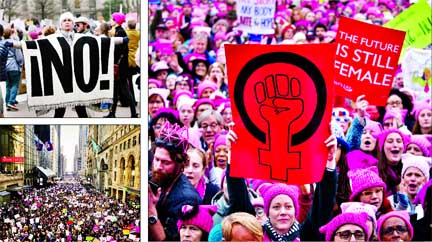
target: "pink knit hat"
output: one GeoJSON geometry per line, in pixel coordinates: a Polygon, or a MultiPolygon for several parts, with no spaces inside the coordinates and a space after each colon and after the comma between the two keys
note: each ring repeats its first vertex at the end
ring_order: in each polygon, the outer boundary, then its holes
{"type": "Polygon", "coordinates": [[[126,19],[126,15],[122,13],[118,12],[114,12],[112,15],[112,19],[119,25],[123,24],[124,23],[126,19]]]}
{"type": "Polygon", "coordinates": [[[173,100],[173,105],[177,106],[178,99],[183,96],[188,96],[189,98],[193,98],[193,96],[192,92],[191,92],[187,90],[176,90],[175,92],[174,90],[173,97],[174,95],[173,100]]]}
{"type": "Polygon", "coordinates": [[[378,220],[377,225],[378,223],[377,232],[378,240],[381,241],[382,241],[381,234],[383,231],[382,232],[384,222],[388,219],[392,217],[396,217],[402,219],[405,223],[407,226],[410,236],[410,240],[412,240],[414,231],[413,232],[413,228],[410,222],[410,217],[407,211],[403,210],[404,211],[392,211],[385,214],[381,216],[378,220]]]}
{"type": "Polygon", "coordinates": [[[429,165],[430,159],[431,158],[422,156],[417,156],[410,154],[402,154],[402,161],[403,165],[401,173],[402,178],[409,167],[413,167],[419,169],[427,179],[428,180],[429,180],[429,176],[430,164],[429,165]]]}
{"type": "Polygon", "coordinates": [[[208,98],[201,98],[196,101],[198,102],[195,102],[194,106],[194,110],[197,110],[198,107],[203,104],[208,104],[212,105],[212,106],[214,110],[214,105],[212,100],[208,98]]]}
{"type": "Polygon", "coordinates": [[[416,120],[418,120],[418,117],[421,112],[422,111],[426,109],[432,110],[432,106],[431,101],[432,100],[428,99],[420,102],[416,102],[414,105],[414,107],[413,112],[416,120]]]}
{"type": "Polygon", "coordinates": [[[177,226],[180,231],[181,226],[184,225],[193,225],[198,227],[202,230],[208,233],[209,233],[213,226],[213,221],[212,217],[217,211],[217,206],[215,205],[199,205],[197,213],[191,217],[191,214],[194,214],[194,209],[196,212],[196,207],[194,208],[193,206],[189,205],[183,205],[182,209],[181,211],[184,218],[180,218],[177,223],[177,226]]]}
{"type": "Polygon", "coordinates": [[[423,156],[430,157],[431,143],[427,140],[426,135],[423,135],[419,134],[417,135],[412,135],[409,142],[408,142],[407,146],[410,144],[416,144],[421,150],[423,154],[423,156]]]}
{"type": "Polygon", "coordinates": [[[372,166],[376,166],[379,160],[371,155],[367,154],[360,150],[354,150],[346,154],[346,158],[349,170],[364,169],[372,166]]]}
{"type": "Polygon", "coordinates": [[[216,91],[218,89],[217,84],[211,81],[205,81],[201,82],[198,86],[198,88],[197,92],[198,98],[200,98],[204,90],[208,88],[213,89],[211,90],[216,91]]]}
{"type": "Polygon", "coordinates": [[[350,196],[350,201],[353,201],[362,191],[375,187],[383,187],[384,189],[384,194],[387,187],[383,180],[379,177],[378,168],[374,166],[363,169],[359,169],[352,171],[348,171],[348,177],[350,178],[352,186],[352,193],[350,196]]]}
{"type": "Polygon", "coordinates": [[[160,61],[155,63],[151,66],[152,71],[155,72],[163,70],[169,70],[169,68],[168,64],[164,61],[160,61]]]}
{"type": "Polygon", "coordinates": [[[150,84],[154,84],[158,87],[156,88],[161,88],[163,86],[162,82],[156,79],[152,78],[150,78],[148,82],[150,84]]]}
{"type": "Polygon", "coordinates": [[[200,142],[201,132],[198,130],[200,129],[190,128],[189,129],[189,136],[188,138],[189,144],[193,146],[194,148],[203,150],[201,146],[201,140],[200,142]]]}
{"type": "Polygon", "coordinates": [[[394,128],[390,128],[390,129],[385,130],[378,135],[377,140],[378,138],[379,150],[382,151],[384,143],[388,135],[392,133],[398,133],[402,138],[404,146],[404,152],[405,152],[407,144],[408,144],[410,140],[410,136],[402,133],[399,129],[394,128]]]}
{"type": "Polygon", "coordinates": [[[269,213],[269,210],[271,202],[277,195],[281,195],[281,194],[289,196],[292,200],[294,205],[295,213],[296,217],[297,216],[299,212],[298,199],[299,194],[298,187],[295,186],[280,183],[276,184],[273,184],[263,195],[262,193],[264,200],[264,211],[268,217],[269,213]]]}
{"type": "MultiPolygon", "coordinates": [[[[385,114],[383,118],[383,122],[387,120],[388,119],[392,118],[396,118],[398,115],[399,110],[393,109],[387,109],[385,114]]],[[[407,110],[405,109],[401,110],[400,109],[401,117],[402,121],[404,121],[407,113],[407,110]]]]}
{"type": "Polygon", "coordinates": [[[168,89],[160,88],[151,88],[153,89],[149,89],[149,98],[154,95],[159,95],[162,99],[164,102],[164,107],[168,107],[169,103],[167,98],[168,98],[170,91],[168,89]]]}
{"type": "Polygon", "coordinates": [[[325,234],[325,241],[333,241],[333,238],[337,229],[344,225],[349,224],[357,225],[361,227],[364,231],[365,233],[366,241],[368,241],[367,235],[368,233],[368,227],[366,223],[368,218],[367,214],[363,212],[361,213],[344,213],[340,214],[332,219],[329,223],[321,227],[320,227],[319,231],[324,234],[325,234]]]}
{"type": "Polygon", "coordinates": [[[214,149],[215,151],[217,147],[221,145],[225,145],[226,147],[226,135],[224,134],[218,134],[215,136],[214,149]]]}
{"type": "Polygon", "coordinates": [[[346,202],[341,204],[341,207],[342,213],[366,213],[371,220],[373,221],[374,225],[375,229],[376,228],[377,222],[376,217],[376,213],[378,209],[377,207],[370,204],[365,203],[361,202],[346,202]]]}
{"type": "Polygon", "coordinates": [[[366,126],[365,124],[364,130],[370,130],[372,135],[376,137],[377,136],[383,131],[382,127],[380,123],[369,119],[366,119],[366,126]]]}

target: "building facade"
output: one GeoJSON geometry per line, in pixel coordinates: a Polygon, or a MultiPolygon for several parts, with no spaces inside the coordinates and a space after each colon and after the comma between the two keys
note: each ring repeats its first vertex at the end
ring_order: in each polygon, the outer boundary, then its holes
{"type": "Polygon", "coordinates": [[[106,194],[124,202],[131,199],[139,198],[140,194],[140,129],[139,125],[102,125],[95,127],[89,126],[89,153],[87,163],[90,168],[88,172],[92,175],[93,180],[92,185],[101,191],[105,192],[106,194]]]}

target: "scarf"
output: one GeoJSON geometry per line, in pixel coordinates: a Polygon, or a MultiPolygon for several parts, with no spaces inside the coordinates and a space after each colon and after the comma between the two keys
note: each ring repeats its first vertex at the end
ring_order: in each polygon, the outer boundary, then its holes
{"type": "Polygon", "coordinates": [[[296,221],[294,221],[294,222],[290,229],[287,233],[280,235],[278,234],[271,224],[269,220],[268,220],[264,223],[263,228],[265,232],[269,237],[271,241],[292,241],[296,240],[299,236],[300,230],[300,224],[296,221]]]}
{"type": "Polygon", "coordinates": [[[203,199],[204,199],[206,187],[206,181],[204,177],[205,176],[202,176],[199,181],[197,185],[196,189],[199,194],[202,200],[203,199]]]}

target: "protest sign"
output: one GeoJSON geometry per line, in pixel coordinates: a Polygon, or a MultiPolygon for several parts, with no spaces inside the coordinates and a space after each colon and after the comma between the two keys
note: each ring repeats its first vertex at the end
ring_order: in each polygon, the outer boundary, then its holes
{"type": "Polygon", "coordinates": [[[405,34],[404,32],[390,29],[347,18],[341,16],[338,32],[336,38],[336,55],[334,64],[335,72],[335,94],[355,100],[360,95],[365,94],[365,99],[369,101],[372,105],[385,106],[388,95],[390,91],[395,73],[397,68],[397,64],[405,34]]]}
{"type": "Polygon", "coordinates": [[[404,87],[408,88],[416,93],[416,100],[418,101],[426,99],[432,97],[432,74],[431,70],[432,66],[432,50],[427,50],[412,48],[407,48],[406,54],[403,58],[401,63],[401,67],[403,76],[404,87]]]}
{"type": "Polygon", "coordinates": [[[399,64],[405,54],[406,48],[411,47],[418,48],[422,48],[426,47],[432,43],[432,22],[431,7],[425,0],[421,0],[416,3],[412,5],[407,9],[398,14],[395,18],[383,25],[386,27],[398,30],[405,31],[406,35],[405,39],[403,43],[402,52],[399,60],[399,64]]]}
{"type": "Polygon", "coordinates": [[[238,29],[248,33],[255,34],[274,34],[273,21],[275,13],[276,0],[240,0],[236,2],[237,6],[237,19],[239,23],[238,29]]]}
{"type": "Polygon", "coordinates": [[[23,42],[23,49],[27,82],[28,105],[30,110],[48,110],[54,108],[81,105],[86,105],[103,102],[112,102],[113,92],[113,78],[114,42],[109,38],[101,38],[78,34],[74,34],[72,45],[69,45],[65,38],[59,35],[51,35],[46,38],[33,41],[27,41],[23,42]]]}
{"type": "Polygon", "coordinates": [[[302,184],[316,182],[321,179],[327,158],[327,151],[323,141],[330,135],[329,126],[330,122],[333,92],[334,58],[335,46],[331,44],[314,45],[225,45],[229,86],[229,90],[232,107],[233,118],[236,125],[234,130],[240,139],[232,145],[231,158],[231,175],[237,177],[255,178],[295,184],[302,184]]]}

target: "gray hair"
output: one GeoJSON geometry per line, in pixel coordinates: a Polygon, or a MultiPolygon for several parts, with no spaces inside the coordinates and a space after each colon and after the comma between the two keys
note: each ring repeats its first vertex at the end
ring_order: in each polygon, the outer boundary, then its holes
{"type": "Polygon", "coordinates": [[[219,112],[215,110],[209,109],[200,114],[197,121],[198,122],[198,126],[201,127],[201,123],[205,120],[212,116],[214,116],[217,121],[219,125],[224,125],[224,121],[222,116],[219,112]]]}

